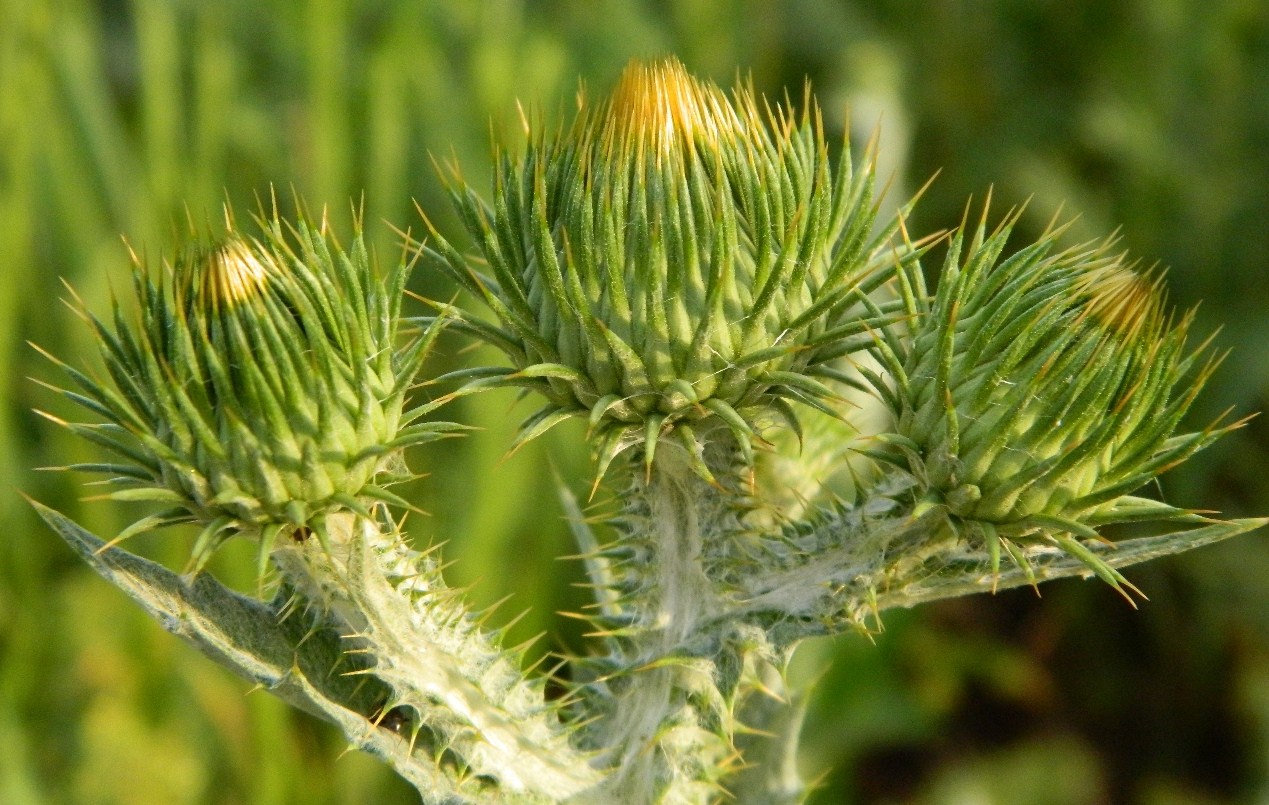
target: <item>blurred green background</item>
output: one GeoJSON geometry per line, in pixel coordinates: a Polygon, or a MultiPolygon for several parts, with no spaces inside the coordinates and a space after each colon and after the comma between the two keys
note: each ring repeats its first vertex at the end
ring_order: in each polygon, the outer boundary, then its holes
{"type": "MultiPolygon", "coordinates": [[[[631,57],[677,54],[693,72],[728,84],[740,69],[765,93],[798,95],[809,76],[837,133],[849,122],[865,135],[882,119],[883,164],[898,197],[941,169],[912,226],[924,232],[956,223],[967,200],[994,188],[997,210],[1031,199],[1022,229],[1033,236],[1059,207],[1079,216],[1071,240],[1102,236],[1116,229],[1133,255],[1168,266],[1173,301],[1184,308],[1203,300],[1198,329],[1234,351],[1197,408],[1195,425],[1231,405],[1240,415],[1269,406],[1269,6],[1262,0],[771,1],[255,0],[0,0],[0,618],[0,803],[408,803],[415,797],[385,769],[345,748],[340,736],[247,686],[177,642],[80,563],[30,512],[17,490],[59,507],[101,535],[116,532],[129,513],[84,500],[83,479],[31,469],[86,459],[92,453],[30,411],[70,412],[31,380],[57,374],[25,342],[89,360],[88,333],[60,302],[64,277],[99,311],[128,275],[121,235],[153,257],[173,251],[193,220],[215,219],[226,197],[244,215],[271,186],[329,210],[336,231],[348,232],[350,200],[363,198],[370,236],[382,260],[395,259],[399,240],[387,223],[419,231],[413,198],[447,231],[456,231],[429,156],[456,157],[473,183],[485,182],[491,139],[517,136],[516,101],[569,110],[580,79],[601,95],[631,57]]],[[[1135,612],[1103,585],[1075,582],[892,613],[875,645],[855,635],[806,645],[794,673],[819,679],[806,727],[806,775],[820,779],[819,803],[1269,803],[1269,550],[1259,534],[1128,574],[1152,599],[1135,612]]],[[[554,557],[571,552],[546,464],[581,482],[590,472],[573,430],[508,457],[511,399],[486,396],[452,412],[485,430],[417,453],[412,464],[432,474],[411,492],[433,516],[411,524],[420,541],[446,541],[452,576],[481,605],[512,595],[500,618],[528,610],[512,637],[546,633],[537,650],[583,649],[577,627],[553,613],[580,605],[577,567],[554,557]]],[[[1269,514],[1269,425],[1259,419],[1161,482],[1169,502],[1244,516],[1269,514]]],[[[139,539],[135,548],[179,567],[189,548],[185,534],[139,539]]],[[[229,551],[215,565],[220,575],[250,585],[249,562],[229,551]]],[[[448,298],[453,291],[424,271],[415,290],[448,298]]],[[[438,370],[464,358],[452,342],[437,355],[438,370]]]]}

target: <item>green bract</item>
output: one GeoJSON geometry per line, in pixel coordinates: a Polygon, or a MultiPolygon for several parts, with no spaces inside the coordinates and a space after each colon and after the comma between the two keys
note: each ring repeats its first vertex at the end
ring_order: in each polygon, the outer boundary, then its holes
{"type": "Polygon", "coordinates": [[[404,410],[407,391],[436,327],[398,350],[398,309],[409,266],[403,261],[383,281],[375,276],[359,233],[346,253],[323,232],[302,221],[288,233],[276,219],[266,223],[262,240],[231,234],[223,245],[193,253],[160,271],[146,271],[138,261],[133,284],[140,311],[139,320],[130,321],[115,303],[113,331],[85,310],[84,315],[97,333],[112,385],[65,365],[65,369],[83,393],[66,394],[107,421],[100,424],[67,423],[70,428],[113,451],[124,462],[74,467],[109,473],[118,489],[109,498],[168,504],[168,511],[144,518],[120,534],[119,539],[156,527],[191,521],[204,527],[192,558],[195,568],[230,534],[243,532],[262,538],[262,562],[279,532],[307,527],[321,534],[324,517],[337,509],[364,512],[377,500],[398,500],[377,483],[383,470],[404,470],[399,454],[405,446],[439,437],[450,427],[434,423],[409,425],[424,409],[404,410]]]}
{"type": "Polygon", "coordinates": [[[934,298],[927,298],[917,271],[906,274],[912,287],[909,338],[889,330],[876,349],[895,384],[878,383],[897,416],[897,433],[889,439],[925,491],[927,501],[944,505],[955,520],[986,532],[993,550],[1017,537],[1044,538],[1088,559],[1095,570],[1113,573],[1071,537],[1098,538],[1097,528],[1116,522],[1148,520],[1201,520],[1195,514],[1130,494],[1239,424],[1213,425],[1201,432],[1173,434],[1217,362],[1185,348],[1190,315],[1175,322],[1168,316],[1158,282],[1138,272],[1108,251],[1109,244],[1058,251],[1055,232],[1001,260],[1012,220],[988,236],[981,226],[967,244],[963,230],[953,237],[934,298]]]}
{"type": "Polygon", "coordinates": [[[457,312],[462,327],[505,352],[514,367],[467,370],[468,390],[500,386],[525,386],[541,392],[549,402],[522,426],[522,442],[573,415],[588,416],[603,468],[620,449],[642,441],[649,466],[659,438],[673,433],[697,459],[706,430],[720,425],[733,433],[748,456],[758,423],[775,418],[796,426],[790,400],[829,410],[835,394],[822,380],[841,377],[833,361],[867,345],[891,312],[866,299],[911,252],[890,242],[900,218],[877,225],[872,164],[853,170],[848,151],[833,168],[816,109],[808,95],[802,114],[768,104],[742,85],[729,97],[715,85],[697,81],[672,61],[629,65],[611,99],[597,108],[584,107],[572,127],[552,137],[533,131],[525,156],[501,155],[490,205],[454,176],[453,199],[488,273],[481,272],[433,229],[433,254],[445,269],[497,315],[496,325],[457,312]]]}

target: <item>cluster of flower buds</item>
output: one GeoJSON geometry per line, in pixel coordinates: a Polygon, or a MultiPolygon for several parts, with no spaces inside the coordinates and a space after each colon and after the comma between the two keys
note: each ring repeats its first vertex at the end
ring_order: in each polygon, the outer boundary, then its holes
{"type": "Polygon", "coordinates": [[[464,255],[434,228],[423,252],[493,315],[484,318],[447,303],[408,341],[399,331],[409,259],[380,279],[358,233],[346,251],[321,226],[262,217],[259,238],[238,234],[156,271],[136,262],[136,317],[116,303],[111,323],[82,311],[100,343],[106,379],[61,363],[76,388],[63,394],[100,419],[92,424],[58,421],[118,457],[72,468],[108,473],[113,499],[161,504],[115,539],[178,523],[199,527],[190,566],[197,571],[220,544],[238,534],[258,540],[260,574],[272,563],[289,594],[285,607],[214,596],[139,558],[98,563],[101,541],[43,507],[44,518],[105,574],[215,657],[340,725],[352,741],[382,754],[430,801],[694,802],[726,798],[791,801],[805,794],[791,764],[799,719],[779,673],[802,638],[862,626],[883,609],[1064,575],[1095,573],[1122,592],[1131,587],[1116,568],[1261,528],[1269,519],[1220,522],[1134,493],[1239,423],[1176,433],[1218,360],[1185,344],[1192,317],[1169,314],[1157,277],[1135,270],[1105,244],[1059,250],[1057,231],[1004,257],[1015,215],[994,231],[962,224],[950,237],[936,290],[929,292],[920,261],[935,242],[907,237],[908,206],[880,221],[872,160],[831,162],[818,111],[808,93],[801,112],[768,103],[742,83],[731,95],[669,61],[630,64],[611,97],[554,134],[529,128],[525,153],[502,153],[488,204],[454,172],[448,187],[477,254],[464,255]],[[453,396],[503,386],[539,392],[546,404],[520,426],[519,445],[573,416],[588,420],[600,478],[625,449],[637,472],[602,544],[566,495],[596,600],[593,635],[608,651],[572,661],[567,695],[546,696],[546,678],[524,674],[522,650],[505,650],[445,583],[438,560],[416,551],[381,504],[409,505],[384,487],[407,474],[401,451],[462,429],[420,418],[453,396]],[[447,376],[464,384],[439,400],[410,408],[406,401],[429,343],[449,324],[503,352],[509,365],[468,368],[447,376]],[[809,427],[797,471],[752,472],[765,428],[785,425],[802,441],[800,417],[837,419],[809,427]],[[847,449],[878,461],[851,504],[812,500],[847,449]],[[844,424],[846,391],[875,395],[891,418],[861,434],[844,424]],[[1105,525],[1163,521],[1164,533],[1100,546],[1105,525]],[[293,640],[277,620],[303,608],[320,619],[293,640]],[[330,692],[324,679],[362,678],[371,694],[330,692]],[[336,641],[349,656],[337,662],[314,638],[336,641]],[[1018,567],[1001,573],[1004,552],[1018,567]]]}

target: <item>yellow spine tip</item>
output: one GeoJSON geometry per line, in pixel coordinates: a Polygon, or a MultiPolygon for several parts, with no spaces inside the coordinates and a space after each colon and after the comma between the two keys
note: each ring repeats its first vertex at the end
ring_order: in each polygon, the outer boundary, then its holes
{"type": "Polygon", "coordinates": [[[213,307],[236,305],[256,295],[265,285],[272,270],[272,261],[242,241],[233,240],[214,251],[207,260],[201,283],[201,294],[205,303],[213,307]]]}
{"type": "Polygon", "coordinates": [[[1128,340],[1132,339],[1159,319],[1162,313],[1163,299],[1157,288],[1157,282],[1130,267],[1116,261],[1090,271],[1083,284],[1082,291],[1088,296],[1087,314],[1109,330],[1128,340]]]}

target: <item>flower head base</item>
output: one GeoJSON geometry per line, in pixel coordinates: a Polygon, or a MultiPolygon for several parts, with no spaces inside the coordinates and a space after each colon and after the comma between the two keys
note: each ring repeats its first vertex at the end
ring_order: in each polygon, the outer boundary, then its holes
{"type": "MultiPolygon", "coordinates": [[[[1012,220],[988,237],[981,227],[968,243],[962,232],[953,237],[936,296],[927,302],[922,292],[913,296],[911,339],[903,343],[891,335],[878,344],[878,353],[898,382],[887,394],[897,415],[897,433],[891,441],[904,456],[898,461],[917,477],[929,500],[941,503],[955,519],[1010,538],[1059,534],[1060,545],[1077,554],[1081,548],[1070,535],[1094,539],[1100,526],[1127,520],[1188,520],[1197,516],[1167,505],[1131,496],[1132,492],[1207,445],[1237,423],[1176,436],[1174,431],[1217,363],[1211,359],[1195,371],[1202,353],[1185,350],[1189,315],[1174,324],[1166,314],[1158,281],[1139,273],[1103,246],[1055,252],[1055,233],[1001,261],[1012,220]]],[[[1121,582],[1111,570],[1090,560],[1093,569],[1121,582]]]]}
{"type": "Polygon", "coordinates": [[[514,366],[468,371],[467,391],[494,386],[527,386],[544,394],[548,404],[522,426],[524,440],[573,415],[589,417],[603,468],[621,448],[641,442],[649,466],[659,439],[674,434],[707,476],[699,455],[708,431],[730,432],[748,455],[760,421],[783,420],[797,427],[790,401],[831,409],[835,394],[823,381],[837,377],[833,361],[870,343],[869,331],[891,317],[867,298],[911,252],[890,242],[898,220],[876,228],[872,165],[853,170],[848,153],[834,170],[812,102],[801,114],[766,106],[744,85],[729,96],[713,84],[695,80],[675,61],[630,64],[608,103],[582,110],[576,124],[552,138],[537,135],[525,157],[502,156],[489,206],[455,176],[454,201],[490,273],[484,275],[433,229],[434,258],[471,293],[484,301],[499,318],[495,326],[456,312],[461,327],[503,350],[514,366]]]}
{"type": "Polygon", "coordinates": [[[380,485],[384,470],[402,470],[401,449],[437,437],[448,428],[437,424],[406,426],[422,410],[404,411],[407,390],[435,330],[397,349],[398,306],[409,266],[403,262],[384,282],[375,277],[359,234],[348,252],[303,221],[288,234],[276,219],[268,222],[263,241],[232,234],[222,246],[188,255],[163,272],[148,272],[139,264],[133,278],[141,321],[128,322],[116,303],[113,330],[85,312],[101,342],[103,357],[114,386],[65,367],[85,393],[68,395],[108,421],[100,425],[73,424],[69,426],[124,458],[127,463],[81,467],[108,471],[123,488],[109,497],[165,503],[170,509],[134,523],[119,539],[160,526],[192,521],[204,527],[192,563],[198,567],[216,546],[236,532],[260,537],[263,558],[280,532],[307,527],[321,534],[325,516],[344,509],[366,514],[375,501],[400,501],[380,485]]]}

